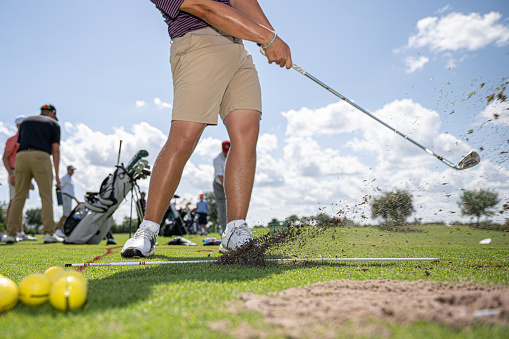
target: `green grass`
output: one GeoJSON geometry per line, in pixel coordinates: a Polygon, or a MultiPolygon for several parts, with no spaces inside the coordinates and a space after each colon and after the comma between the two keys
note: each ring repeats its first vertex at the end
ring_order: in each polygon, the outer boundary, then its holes
{"type": "MultiPolygon", "coordinates": [[[[89,282],[89,295],[85,307],[65,314],[55,310],[48,304],[36,307],[19,304],[12,310],[0,316],[0,338],[135,338],[139,337],[150,338],[222,338],[226,335],[212,330],[206,325],[227,319],[233,328],[246,325],[266,333],[273,333],[268,337],[283,338],[275,328],[264,322],[262,315],[255,312],[229,313],[228,302],[238,300],[239,293],[248,292],[260,294],[308,285],[315,282],[342,279],[362,280],[382,278],[397,280],[434,280],[458,282],[467,281],[509,284],[509,232],[478,230],[466,227],[431,225],[419,227],[417,232],[388,232],[369,227],[363,228],[341,228],[322,232],[319,236],[288,245],[281,252],[295,254],[300,257],[438,257],[440,262],[365,262],[307,263],[303,265],[274,265],[263,267],[239,266],[222,266],[211,264],[179,264],[151,266],[89,267],[82,271],[89,282]],[[490,245],[480,245],[479,241],[486,238],[494,239],[490,245]]],[[[14,245],[0,244],[0,273],[19,283],[27,274],[43,272],[51,266],[62,266],[66,263],[83,263],[105,254],[107,249],[116,246],[96,245],[77,245],[45,244],[38,242],[21,242],[14,245]]],[[[503,338],[509,336],[509,326],[476,325],[462,331],[451,329],[441,324],[423,323],[402,326],[386,323],[386,327],[392,332],[394,338],[503,338]]],[[[194,247],[165,245],[171,238],[160,237],[156,252],[149,260],[179,260],[214,259],[218,257],[217,246],[202,246],[201,237],[188,238],[199,245],[194,247]]],[[[100,258],[100,262],[139,261],[122,259],[119,247],[113,249],[111,254],[100,258]]],[[[114,236],[120,246],[127,240],[127,233],[114,236]]],[[[347,332],[338,332],[338,337],[345,337],[347,332]]]]}

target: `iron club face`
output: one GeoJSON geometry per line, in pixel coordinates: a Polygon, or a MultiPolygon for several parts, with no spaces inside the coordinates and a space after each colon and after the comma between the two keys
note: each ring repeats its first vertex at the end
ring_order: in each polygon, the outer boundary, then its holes
{"type": "Polygon", "coordinates": [[[463,170],[472,167],[476,165],[480,162],[480,157],[477,152],[473,151],[471,151],[462,159],[455,165],[455,168],[459,170],[463,170]]]}

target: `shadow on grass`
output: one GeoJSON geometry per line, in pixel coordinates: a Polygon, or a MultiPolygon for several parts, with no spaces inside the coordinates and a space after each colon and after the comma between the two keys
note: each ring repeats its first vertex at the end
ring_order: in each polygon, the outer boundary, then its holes
{"type": "MultiPolygon", "coordinates": [[[[346,266],[356,267],[355,263],[289,262],[284,264],[271,264],[263,266],[219,265],[212,263],[170,264],[166,265],[142,266],[119,271],[104,278],[89,280],[89,295],[86,310],[90,312],[103,311],[108,308],[124,308],[154,298],[154,287],[167,285],[169,291],[179,285],[192,289],[196,288],[195,282],[206,282],[223,287],[228,283],[246,282],[280,274],[286,271],[294,270],[313,269],[319,266],[346,266]]],[[[362,265],[371,268],[387,268],[397,264],[386,261],[386,263],[371,263],[362,265]]],[[[160,256],[158,258],[170,261],[183,259],[160,256]]],[[[200,260],[204,258],[186,258],[192,260],[200,260]]],[[[200,294],[199,290],[196,290],[193,294],[200,294]]],[[[101,267],[97,269],[110,269],[107,267],[101,267]]]]}

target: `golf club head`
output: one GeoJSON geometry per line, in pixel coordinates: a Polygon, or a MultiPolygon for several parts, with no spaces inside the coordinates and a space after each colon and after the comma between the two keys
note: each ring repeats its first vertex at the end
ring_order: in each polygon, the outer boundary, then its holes
{"type": "Polygon", "coordinates": [[[463,170],[472,167],[476,165],[480,162],[480,157],[477,152],[473,151],[469,153],[462,159],[458,162],[455,167],[459,170],[463,170]]]}

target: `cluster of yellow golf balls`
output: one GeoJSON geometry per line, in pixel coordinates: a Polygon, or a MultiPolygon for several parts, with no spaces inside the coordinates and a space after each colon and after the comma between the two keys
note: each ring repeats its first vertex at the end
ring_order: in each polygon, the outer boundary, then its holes
{"type": "Polygon", "coordinates": [[[54,308],[61,311],[67,311],[78,308],[83,306],[87,298],[88,290],[88,283],[85,277],[79,271],[66,271],[62,267],[54,266],[47,269],[44,274],[38,273],[31,274],[25,277],[17,286],[15,282],[0,274],[0,312],[8,311],[17,305],[19,300],[24,304],[34,306],[43,304],[49,301],[54,308]]]}

